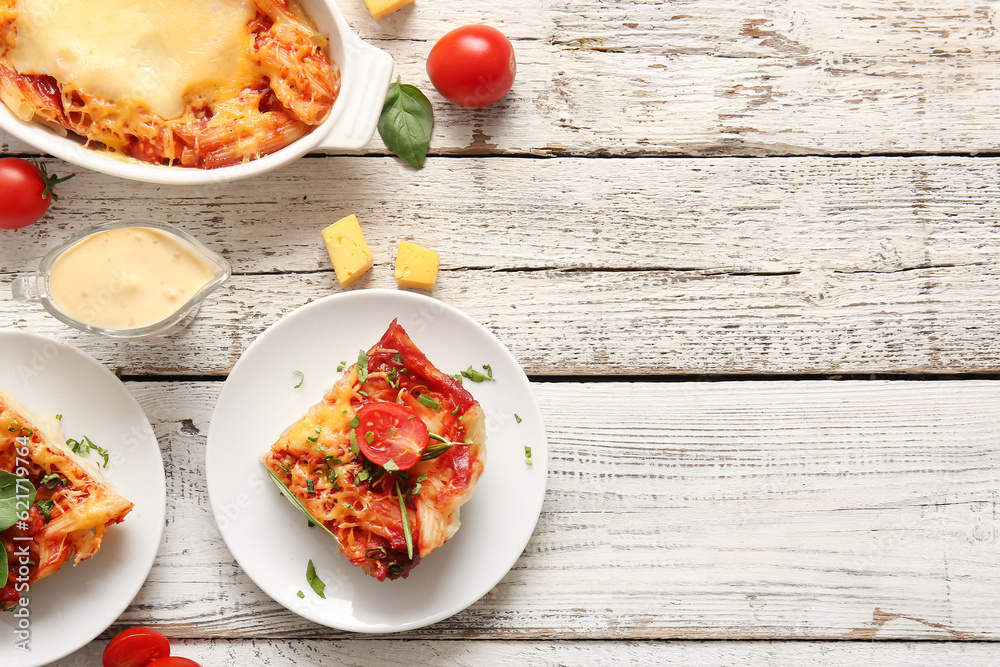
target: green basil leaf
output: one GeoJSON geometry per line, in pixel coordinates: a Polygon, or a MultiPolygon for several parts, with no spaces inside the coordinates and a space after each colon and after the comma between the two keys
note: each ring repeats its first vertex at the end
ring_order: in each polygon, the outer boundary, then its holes
{"type": "Polygon", "coordinates": [[[320,597],[325,599],[325,583],[317,576],[314,564],[312,560],[309,560],[307,566],[306,577],[308,582],[312,588],[320,597]]]}
{"type": "Polygon", "coordinates": [[[385,102],[377,126],[378,131],[386,146],[405,162],[416,169],[423,167],[430,141],[433,124],[433,111],[430,101],[416,86],[401,84],[398,76],[397,81],[389,86],[385,102]]]}
{"type": "Polygon", "coordinates": [[[5,587],[7,583],[9,573],[8,568],[8,558],[6,548],[0,543],[0,589],[5,587]]]}
{"type": "Polygon", "coordinates": [[[10,528],[18,521],[18,515],[22,512],[28,511],[34,503],[36,496],[36,490],[29,480],[17,476],[9,472],[0,470],[0,531],[10,528]]]}

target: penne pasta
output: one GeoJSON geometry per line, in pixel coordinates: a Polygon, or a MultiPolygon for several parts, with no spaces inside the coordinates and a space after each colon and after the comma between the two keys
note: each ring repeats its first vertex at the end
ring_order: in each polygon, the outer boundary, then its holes
{"type": "MultiPolygon", "coordinates": [[[[285,0],[200,0],[201,4],[186,4],[190,11],[202,11],[203,6],[214,3],[236,17],[219,25],[238,28],[240,34],[227,37],[240,45],[238,62],[233,65],[230,51],[220,52],[207,74],[194,73],[176,83],[183,92],[178,100],[162,97],[161,73],[156,68],[112,76],[111,89],[116,79],[147,76],[150,81],[130,81],[120,84],[130,91],[128,95],[112,95],[88,87],[72,77],[62,80],[56,76],[58,66],[46,67],[45,49],[37,43],[45,36],[29,18],[30,12],[61,8],[68,0],[0,0],[0,100],[22,120],[35,120],[77,134],[88,147],[149,163],[195,168],[213,169],[255,159],[281,149],[309,132],[327,117],[340,91],[340,72],[324,52],[328,39],[316,29],[298,5],[285,0]],[[157,108],[171,109],[176,101],[180,114],[156,113],[157,108]],[[43,63],[42,67],[18,70],[19,63],[43,63]]],[[[163,40],[168,42],[187,27],[174,18],[175,30],[163,26],[163,40]]],[[[125,0],[101,0],[94,5],[110,9],[125,0]]],[[[93,73],[80,64],[79,71],[93,73]]]]}

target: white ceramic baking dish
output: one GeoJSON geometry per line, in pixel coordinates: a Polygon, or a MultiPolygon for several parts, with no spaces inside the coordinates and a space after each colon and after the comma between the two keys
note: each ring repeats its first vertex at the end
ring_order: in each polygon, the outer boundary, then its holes
{"type": "Polygon", "coordinates": [[[20,121],[5,105],[0,102],[0,128],[41,151],[79,166],[128,179],[165,184],[192,185],[216,184],[258,175],[286,164],[312,150],[358,149],[366,145],[372,138],[392,75],[393,61],[389,54],[361,40],[352,30],[337,7],[336,0],[301,0],[303,6],[321,31],[329,35],[328,55],[341,67],[341,90],[328,118],[311,132],[282,149],[259,159],[236,165],[212,170],[162,166],[121,159],[84,147],[78,138],[63,137],[37,123],[20,121]]]}

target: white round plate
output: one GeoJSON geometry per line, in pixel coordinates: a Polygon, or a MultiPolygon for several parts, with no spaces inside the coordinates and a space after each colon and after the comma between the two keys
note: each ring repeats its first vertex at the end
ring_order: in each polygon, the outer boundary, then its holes
{"type": "Polygon", "coordinates": [[[463,313],[435,299],[406,291],[370,289],[336,294],[314,301],[281,318],[248,347],[228,378],[217,402],[208,435],[206,467],[211,508],[229,549],[249,577],[274,600],[303,617],[332,628],[358,632],[386,633],[423,627],[462,611],[492,589],[514,565],[534,531],[544,496],[547,473],[547,448],[541,414],[528,380],[512,355],[492,333],[463,313]],[[329,535],[313,528],[275,488],[259,459],[289,425],[301,417],[341,375],[340,362],[354,363],[359,353],[378,341],[394,317],[433,364],[449,375],[490,364],[497,381],[463,384],[480,403],[486,415],[487,455],[485,469],[473,496],[461,509],[461,528],[453,538],[422,561],[402,580],[379,582],[348,562],[329,535]],[[305,577],[309,559],[326,585],[325,600],[314,593],[305,577]],[[533,466],[526,463],[525,446],[531,446],[533,466]]]}
{"type": "Polygon", "coordinates": [[[110,452],[109,466],[102,469],[102,477],[135,506],[122,523],[108,529],[98,554],[76,566],[68,562],[58,572],[33,584],[29,592],[28,617],[29,651],[20,650],[14,633],[20,620],[10,613],[0,614],[0,665],[7,667],[34,667],[56,661],[90,642],[116,620],[135,597],[149,573],[160,544],[165,515],[165,479],[161,455],[154,433],[143,411],[112,371],[77,349],[42,336],[13,329],[0,329],[0,387],[42,418],[62,414],[61,426],[65,437],[79,439],[85,436],[110,452]]]}

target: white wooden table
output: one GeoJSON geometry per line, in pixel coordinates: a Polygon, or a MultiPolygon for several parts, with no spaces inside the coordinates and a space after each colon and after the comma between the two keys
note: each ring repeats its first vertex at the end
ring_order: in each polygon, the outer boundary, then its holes
{"type": "MultiPolygon", "coordinates": [[[[1000,19],[997,3],[930,0],[922,3],[638,0],[498,0],[489,4],[423,0],[376,24],[360,0],[340,0],[341,8],[360,36],[392,53],[401,79],[425,90],[435,106],[436,124],[427,166],[416,173],[389,155],[378,138],[356,154],[311,155],[278,172],[251,181],[200,189],[143,185],[83,171],[61,187],[61,199],[41,224],[0,235],[0,325],[53,336],[117,367],[154,426],[168,472],[166,535],[149,579],[129,609],[103,636],[58,665],[95,666],[108,637],[127,625],[151,625],[174,639],[175,651],[207,665],[535,664],[804,665],[996,665],[1000,659],[1000,521],[996,512],[1000,477],[1000,19]],[[221,384],[248,343],[286,312],[339,289],[317,230],[351,212],[360,216],[379,264],[351,289],[393,287],[391,259],[400,237],[438,249],[443,267],[433,296],[468,312],[507,344],[532,379],[545,416],[551,451],[549,489],[536,532],[515,567],[495,589],[463,613],[418,631],[378,638],[331,631],[284,610],[249,581],[226,548],[210,513],[203,470],[206,431],[221,384]],[[33,268],[48,247],[89,224],[127,215],[153,216],[179,225],[229,258],[236,275],[186,332],[145,342],[114,342],[70,331],[35,307],[9,300],[9,276],[33,268]],[[483,22],[500,27],[515,43],[519,72],[511,95],[482,111],[453,107],[433,92],[423,67],[436,37],[459,25],[483,22]]],[[[0,134],[0,153],[31,156],[28,146],[0,134]]]]}

